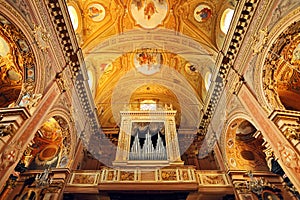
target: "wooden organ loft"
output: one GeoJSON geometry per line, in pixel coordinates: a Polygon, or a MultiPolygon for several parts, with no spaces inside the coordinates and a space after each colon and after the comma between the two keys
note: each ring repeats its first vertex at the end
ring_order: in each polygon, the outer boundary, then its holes
{"type": "Polygon", "coordinates": [[[94,199],[115,200],[129,200],[145,199],[170,200],[300,200],[300,181],[300,77],[299,73],[300,65],[300,0],[294,0],[95,0],[0,0],[0,200],[90,200],[94,199]],[[144,102],[173,105],[155,109],[149,107],[138,110],[135,106],[144,102]],[[133,105],[132,109],[123,109],[122,105],[133,105]]]}

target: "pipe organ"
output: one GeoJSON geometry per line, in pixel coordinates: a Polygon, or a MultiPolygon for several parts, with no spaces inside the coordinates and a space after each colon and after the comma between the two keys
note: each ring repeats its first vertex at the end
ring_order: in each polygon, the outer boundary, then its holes
{"type": "Polygon", "coordinates": [[[141,149],[140,140],[138,134],[138,132],[136,135],[134,139],[134,141],[129,154],[129,160],[165,160],[167,159],[167,155],[165,145],[164,147],[163,141],[158,131],[157,136],[156,146],[154,149],[153,143],[151,137],[150,131],[148,129],[144,143],[142,148],[141,149]]]}
{"type": "Polygon", "coordinates": [[[137,110],[133,111],[120,111],[121,123],[116,158],[112,165],[121,167],[129,166],[142,166],[146,167],[157,166],[183,165],[183,161],[181,161],[178,139],[175,121],[176,110],[160,110],[150,111],[137,110]]]}

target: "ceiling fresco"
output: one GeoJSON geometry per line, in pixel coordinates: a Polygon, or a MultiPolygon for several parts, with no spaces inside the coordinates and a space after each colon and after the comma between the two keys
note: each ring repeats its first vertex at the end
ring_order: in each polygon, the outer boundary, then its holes
{"type": "Polygon", "coordinates": [[[134,105],[145,100],[154,101],[162,106],[172,104],[173,108],[178,111],[176,119],[177,127],[181,127],[195,129],[199,124],[199,116],[209,87],[211,74],[213,73],[215,60],[226,34],[224,30],[230,22],[225,16],[229,9],[234,9],[234,1],[228,0],[221,1],[189,0],[101,0],[97,1],[81,0],[67,0],[67,4],[76,35],[85,57],[91,88],[97,108],[100,122],[102,127],[117,127],[119,123],[119,112],[130,104],[134,105]]]}

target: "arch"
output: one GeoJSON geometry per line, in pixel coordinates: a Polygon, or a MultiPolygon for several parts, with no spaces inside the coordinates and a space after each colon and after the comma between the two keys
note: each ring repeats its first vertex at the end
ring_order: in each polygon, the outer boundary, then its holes
{"type": "Polygon", "coordinates": [[[70,118],[67,112],[64,112],[60,109],[56,110],[52,110],[48,115],[49,116],[37,132],[34,137],[29,147],[25,151],[21,160],[29,169],[44,169],[50,166],[56,168],[65,168],[71,165],[71,161],[73,160],[74,152],[74,148],[71,144],[75,144],[75,139],[73,127],[70,123],[70,118]]]}
{"type": "Polygon", "coordinates": [[[225,154],[224,155],[224,159],[228,161],[228,168],[234,170],[251,170],[260,171],[269,170],[265,159],[265,155],[263,152],[262,140],[252,137],[258,131],[256,127],[252,122],[245,119],[243,115],[237,115],[232,117],[227,124],[225,135],[225,140],[223,141],[223,145],[225,154]]]}
{"type": "Polygon", "coordinates": [[[68,131],[68,136],[70,137],[68,141],[68,145],[67,147],[69,151],[65,154],[68,158],[67,162],[64,161],[65,164],[62,163],[62,156],[59,157],[58,163],[61,164],[57,167],[61,168],[65,168],[71,166],[74,159],[73,159],[75,155],[75,145],[72,144],[76,144],[77,137],[75,128],[72,116],[68,110],[60,107],[55,107],[49,112],[48,116],[56,116],[61,118],[65,124],[64,130],[68,131]]]}
{"type": "Polygon", "coordinates": [[[281,35],[294,23],[300,23],[300,14],[296,15],[294,13],[300,13],[300,7],[291,12],[281,19],[278,23],[273,26],[271,30],[267,30],[267,42],[262,50],[261,54],[258,54],[256,67],[254,72],[255,82],[254,88],[258,93],[259,101],[269,114],[276,109],[286,109],[278,92],[277,81],[274,81],[274,73],[279,73],[280,76],[284,75],[283,72],[290,68],[288,61],[283,56],[282,59],[276,50],[275,51],[276,44],[283,44],[283,40],[279,40],[281,35]],[[277,64],[275,63],[277,59],[277,64]]]}
{"type": "Polygon", "coordinates": [[[192,127],[196,128],[199,124],[200,110],[202,108],[203,104],[202,100],[197,97],[194,90],[188,83],[182,75],[174,70],[170,74],[170,68],[164,65],[161,70],[161,75],[156,75],[148,77],[135,72],[135,70],[131,70],[126,73],[118,82],[115,88],[112,92],[112,98],[111,105],[115,120],[119,122],[119,112],[124,106],[124,104],[121,104],[122,102],[126,104],[130,101],[131,94],[133,94],[136,89],[146,84],[151,83],[155,83],[161,85],[171,91],[175,94],[177,98],[182,111],[181,116],[181,120],[180,126],[185,127],[192,127]],[[175,78],[177,81],[173,82],[175,78]],[[122,92],[126,90],[126,93],[122,92]],[[123,87],[125,84],[126,88],[123,87]],[[164,77],[163,79],[160,77],[164,77]]]}
{"type": "Polygon", "coordinates": [[[13,44],[17,47],[17,52],[16,57],[18,57],[17,61],[20,66],[22,66],[23,74],[22,86],[23,88],[17,99],[13,101],[14,106],[19,104],[22,99],[23,95],[40,93],[45,83],[42,77],[44,63],[47,59],[41,59],[41,53],[36,44],[35,40],[32,36],[32,29],[27,23],[22,16],[20,16],[18,12],[14,12],[14,10],[6,10],[9,8],[4,4],[0,5],[1,10],[0,17],[2,23],[9,23],[8,26],[4,26],[7,28],[2,29],[8,37],[7,33],[8,34],[12,34],[14,39],[13,44]]]}
{"type": "Polygon", "coordinates": [[[17,56],[14,55],[18,52],[17,51],[16,45],[12,45],[11,37],[7,35],[5,35],[5,31],[1,30],[0,31],[1,50],[0,59],[0,86],[1,84],[0,93],[0,107],[6,107],[10,105],[12,103],[17,101],[20,95],[22,86],[23,79],[23,75],[24,71],[22,67],[17,61],[17,56]]]}
{"type": "Polygon", "coordinates": [[[224,152],[225,152],[223,155],[223,159],[226,160],[226,143],[228,137],[227,136],[228,127],[236,120],[238,119],[242,119],[246,120],[250,122],[258,128],[253,121],[249,115],[245,112],[238,110],[236,112],[232,112],[228,115],[226,120],[224,124],[224,127],[221,134],[220,135],[220,139],[221,151],[224,152]]]}

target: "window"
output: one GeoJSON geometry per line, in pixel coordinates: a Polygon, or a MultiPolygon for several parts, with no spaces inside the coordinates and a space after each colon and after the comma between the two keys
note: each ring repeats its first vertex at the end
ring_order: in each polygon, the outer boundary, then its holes
{"type": "Polygon", "coordinates": [[[229,29],[230,24],[233,17],[234,11],[233,9],[227,8],[223,13],[221,18],[220,27],[223,33],[227,34],[227,33],[229,29]]]}
{"type": "Polygon", "coordinates": [[[143,100],[140,104],[140,110],[156,110],[156,101],[152,100],[143,100]]]}
{"type": "Polygon", "coordinates": [[[68,6],[68,12],[69,12],[72,24],[75,31],[77,30],[79,24],[78,21],[78,16],[76,10],[73,6],[68,6]]]}

